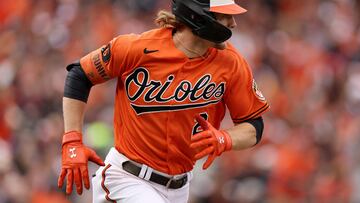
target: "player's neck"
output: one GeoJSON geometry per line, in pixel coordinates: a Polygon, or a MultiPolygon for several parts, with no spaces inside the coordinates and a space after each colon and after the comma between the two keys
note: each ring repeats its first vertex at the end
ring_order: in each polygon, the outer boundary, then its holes
{"type": "Polygon", "coordinates": [[[209,43],[192,34],[191,30],[187,29],[183,29],[174,33],[173,38],[174,43],[176,47],[184,53],[188,58],[192,58],[203,57],[206,53],[209,47],[209,43]]]}

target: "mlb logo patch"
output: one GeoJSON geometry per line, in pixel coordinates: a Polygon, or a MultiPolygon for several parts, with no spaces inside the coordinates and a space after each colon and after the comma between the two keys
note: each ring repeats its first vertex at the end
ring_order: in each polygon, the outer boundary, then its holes
{"type": "Polygon", "coordinates": [[[253,78],[253,83],[252,87],[253,91],[257,98],[263,101],[264,101],[266,100],[261,91],[259,90],[257,85],[254,79],[253,78]]]}

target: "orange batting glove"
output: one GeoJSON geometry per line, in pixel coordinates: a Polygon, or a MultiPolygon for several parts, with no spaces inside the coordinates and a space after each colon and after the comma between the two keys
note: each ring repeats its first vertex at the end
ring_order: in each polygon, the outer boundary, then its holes
{"type": "Polygon", "coordinates": [[[219,156],[225,151],[231,150],[232,146],[232,141],[229,135],[226,131],[218,130],[212,126],[209,122],[199,115],[196,115],[195,119],[200,125],[203,131],[192,136],[190,148],[196,152],[195,157],[194,155],[195,160],[200,159],[208,155],[206,162],[202,165],[204,170],[208,168],[217,156],[219,156]]]}
{"type": "Polygon", "coordinates": [[[71,194],[74,181],[75,183],[78,194],[82,194],[83,187],[82,186],[82,181],[86,189],[90,188],[88,172],[88,160],[89,160],[99,165],[104,166],[104,163],[101,159],[95,152],[95,151],[82,144],[82,133],[75,131],[71,131],[63,134],[62,147],[62,167],[60,175],[58,179],[58,187],[62,188],[65,177],[67,175],[66,193],[71,194]]]}

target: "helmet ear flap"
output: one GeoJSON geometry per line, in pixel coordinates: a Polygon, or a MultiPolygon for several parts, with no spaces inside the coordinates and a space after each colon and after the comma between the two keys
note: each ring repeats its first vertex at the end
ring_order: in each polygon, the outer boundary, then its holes
{"type": "Polygon", "coordinates": [[[227,40],[231,37],[232,33],[230,29],[225,26],[221,24],[216,20],[215,15],[211,12],[209,10],[210,5],[209,0],[172,0],[172,12],[178,20],[190,28],[194,34],[204,39],[211,41],[215,43],[219,43],[223,42],[227,40]]]}

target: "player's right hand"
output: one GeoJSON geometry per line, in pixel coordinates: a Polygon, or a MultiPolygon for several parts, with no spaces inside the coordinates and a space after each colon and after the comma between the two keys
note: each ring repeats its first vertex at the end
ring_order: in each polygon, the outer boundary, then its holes
{"type": "Polygon", "coordinates": [[[64,134],[62,144],[62,167],[61,172],[58,179],[58,187],[62,188],[64,180],[67,175],[66,194],[71,194],[74,181],[75,182],[76,188],[78,194],[82,194],[83,188],[83,182],[86,189],[89,189],[90,187],[88,172],[88,160],[89,160],[99,165],[104,166],[105,164],[101,159],[95,152],[95,151],[82,144],[82,133],[75,131],[71,131],[64,134]]]}

